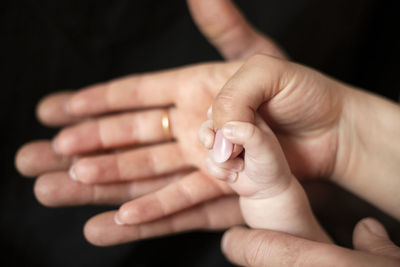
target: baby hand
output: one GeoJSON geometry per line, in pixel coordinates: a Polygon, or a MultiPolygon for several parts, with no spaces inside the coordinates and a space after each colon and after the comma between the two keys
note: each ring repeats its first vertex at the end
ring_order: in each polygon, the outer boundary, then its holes
{"type": "Polygon", "coordinates": [[[227,181],[230,185],[240,196],[240,202],[242,213],[247,224],[251,227],[281,231],[315,240],[329,242],[330,240],[316,220],[312,212],[304,190],[297,180],[292,174],[280,145],[275,135],[261,117],[256,116],[255,124],[244,122],[234,121],[226,123],[216,134],[213,129],[213,124],[211,120],[204,122],[199,131],[199,138],[205,147],[212,150],[206,160],[206,165],[209,172],[213,177],[227,181]],[[243,151],[241,155],[232,154],[234,145],[243,146],[243,151]]]}

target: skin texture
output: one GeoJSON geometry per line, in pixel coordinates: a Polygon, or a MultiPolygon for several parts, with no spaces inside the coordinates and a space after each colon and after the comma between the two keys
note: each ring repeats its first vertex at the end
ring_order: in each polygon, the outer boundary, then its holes
{"type": "MultiPolygon", "coordinates": [[[[298,181],[292,174],[281,147],[275,135],[262,118],[256,113],[254,124],[245,122],[233,121],[224,124],[221,131],[224,138],[233,144],[243,146],[243,151],[241,156],[231,158],[223,162],[214,161],[214,154],[210,153],[206,161],[209,173],[214,177],[227,181],[232,188],[240,197],[240,207],[246,224],[253,228],[273,230],[292,234],[312,240],[330,243],[330,239],[319,224],[314,216],[304,190],[298,181]]],[[[200,140],[207,140],[206,136],[210,134],[210,139],[215,142],[215,133],[212,127],[214,121],[206,121],[199,130],[200,140]]],[[[214,144],[213,151],[221,148],[214,144]]],[[[209,148],[206,143],[205,147],[209,148]]]]}
{"type": "Polygon", "coordinates": [[[293,174],[299,177],[329,177],[332,182],[337,183],[380,208],[400,220],[400,212],[396,207],[400,200],[395,188],[399,188],[400,184],[398,177],[400,170],[400,145],[389,141],[400,135],[400,126],[397,122],[400,117],[400,107],[392,102],[354,88],[300,65],[265,55],[256,55],[247,61],[230,79],[218,94],[213,105],[214,128],[218,129],[225,123],[231,121],[254,122],[254,110],[257,110],[268,123],[276,134],[288,161],[293,174]]]}
{"type": "MultiPolygon", "coordinates": [[[[206,64],[157,73],[129,77],[92,87],[84,88],[76,93],[61,93],[46,97],[38,106],[38,117],[47,126],[67,126],[58,136],[53,144],[59,154],[54,153],[50,141],[38,141],[22,146],[16,157],[16,166],[21,173],[30,176],[39,176],[35,185],[35,195],[42,204],[50,206],[97,204],[119,204],[139,197],[121,208],[119,215],[128,212],[119,219],[136,225],[117,226],[114,222],[115,211],[98,215],[89,220],[84,229],[86,238],[94,244],[103,246],[133,241],[138,239],[196,229],[221,229],[243,222],[237,198],[231,195],[232,191],[225,183],[216,181],[203,173],[204,162],[199,159],[206,154],[196,139],[196,131],[205,117],[206,111],[218,91],[241,66],[240,62],[206,64]],[[67,177],[71,162],[80,163],[76,159],[89,161],[114,155],[110,162],[118,158],[134,162],[145,155],[150,159],[159,157],[162,161],[147,160],[149,168],[144,168],[149,172],[137,174],[135,170],[128,169],[129,164],[116,164],[120,174],[115,181],[109,180],[115,174],[93,181],[93,176],[78,183],[67,177]],[[166,141],[158,132],[161,110],[155,106],[166,106],[176,104],[170,111],[172,130],[176,142],[157,143],[166,141]],[[175,158],[172,167],[152,172],[153,167],[165,161],[168,167],[170,163],[158,153],[148,152],[167,147],[176,151],[174,157],[183,157],[181,163],[175,158]],[[195,108],[183,102],[190,102],[189,91],[183,91],[176,86],[183,82],[195,90],[190,94],[200,94],[195,108]],[[125,128],[124,120],[133,122],[124,133],[133,133],[118,137],[107,131],[108,126],[125,128]],[[153,183],[164,175],[175,175],[177,180],[167,184],[153,183]],[[46,164],[38,163],[34,157],[38,154],[50,159],[46,164]],[[146,97],[146,85],[157,89],[156,83],[163,85],[146,97]],[[134,121],[137,114],[147,115],[146,123],[134,121]],[[157,214],[146,214],[144,207],[154,206],[157,214]],[[161,93],[167,82],[172,89],[167,96],[161,93]],[[153,109],[137,113],[132,113],[132,109],[140,109],[144,107],[153,109]],[[111,111],[129,112],[121,115],[105,115],[111,111]],[[61,185],[69,194],[60,195],[58,189],[61,185]],[[133,189],[128,191],[120,184],[129,183],[133,189]],[[181,116],[190,114],[193,118],[183,120],[181,116]],[[119,233],[113,236],[106,235],[107,231],[119,233]],[[201,170],[186,174],[195,167],[201,170]],[[120,92],[113,95],[106,91],[120,92]],[[98,115],[98,119],[86,120],[98,115]],[[141,146],[151,142],[152,146],[141,146]],[[192,134],[182,133],[184,129],[192,134]],[[232,210],[229,214],[223,213],[227,210],[232,210]],[[81,105],[86,102],[94,105],[81,105]]],[[[357,113],[365,114],[367,106],[374,105],[370,123],[378,123],[388,135],[386,141],[398,136],[398,129],[393,129],[393,118],[397,117],[398,108],[387,101],[349,88],[345,96],[356,95],[345,100],[339,121],[330,121],[314,126],[312,115],[334,117],[327,112],[320,113],[304,108],[305,114],[289,109],[290,118],[305,118],[296,123],[278,116],[271,107],[291,107],[297,103],[295,96],[308,98],[305,102],[309,104],[328,98],[326,106],[337,106],[335,96],[306,94],[296,91],[289,94],[293,98],[285,98],[286,93],[279,93],[259,113],[276,132],[291,169],[297,176],[318,177],[325,174],[332,174],[332,180],[368,199],[371,194],[363,189],[364,180],[373,182],[374,172],[369,172],[369,158],[362,157],[362,164],[357,161],[357,145],[363,144],[361,151],[369,155],[378,152],[371,163],[381,171],[383,166],[393,191],[397,180],[393,179],[398,160],[397,147],[393,145],[388,149],[379,142],[382,131],[367,131],[374,141],[372,146],[366,146],[365,125],[355,117],[357,113]],[[353,122],[351,127],[337,135],[328,130],[332,125],[346,125],[345,120],[353,122]],[[372,174],[354,179],[347,179],[361,170],[372,174]],[[335,146],[335,142],[351,146],[351,152],[335,146]],[[381,114],[394,114],[385,121],[380,123],[381,114]],[[307,135],[289,134],[288,130],[301,132],[307,135]],[[346,160],[338,163],[333,155],[346,160]],[[384,164],[379,164],[383,154],[385,159],[384,164]],[[315,161],[311,161],[307,156],[314,156],[315,161]],[[296,158],[305,162],[296,164],[296,158]],[[352,155],[348,159],[341,155],[352,155]]],[[[222,0],[193,1],[189,5],[199,27],[227,58],[243,60],[254,52],[276,55],[272,50],[281,51],[268,39],[254,31],[233,7],[230,1],[222,0]],[[217,17],[205,14],[201,6],[214,1],[219,11],[218,23],[213,23],[217,17]],[[225,30],[234,29],[235,34],[228,34],[230,42],[216,41],[225,30]],[[250,47],[238,45],[246,42],[248,35],[253,37],[250,47]]],[[[383,198],[379,195],[369,200],[395,216],[398,200],[390,192],[383,198]]],[[[372,184],[369,188],[378,187],[380,193],[387,189],[380,184],[372,184]]],[[[339,84],[329,78],[326,87],[339,84]]],[[[278,56],[284,57],[284,53],[280,51],[278,56]]],[[[283,66],[290,63],[280,61],[283,66]]],[[[284,85],[286,79],[280,79],[284,85]]],[[[299,75],[295,70],[292,75],[299,75]]]]}
{"type": "MultiPolygon", "coordinates": [[[[218,94],[212,106],[212,122],[206,122],[200,129],[200,140],[213,139],[213,129],[224,129],[233,122],[248,125],[253,122],[260,127],[259,113],[272,128],[277,136],[294,174],[306,171],[318,170],[335,182],[363,197],[399,219],[399,213],[395,206],[400,202],[392,186],[398,189],[399,157],[400,150],[398,145],[387,141],[386,137],[395,138],[400,132],[400,125],[393,123],[400,119],[400,109],[398,105],[340,83],[304,67],[268,56],[258,55],[248,60],[230,79],[218,94]],[[311,163],[305,169],[303,164],[299,166],[296,162],[307,162],[311,163]],[[370,130],[371,124],[379,127],[378,131],[370,130]],[[323,154],[322,160],[315,169],[313,164],[320,159],[323,154]],[[376,107],[373,114],[368,112],[372,107],[376,107]],[[385,174],[381,175],[383,165],[385,174]],[[363,120],[366,116],[368,124],[363,120]]],[[[366,218],[357,225],[354,232],[354,251],[334,246],[310,242],[316,238],[297,231],[294,235],[306,237],[308,240],[275,232],[234,228],[227,232],[222,242],[222,248],[228,259],[234,263],[247,266],[296,266],[300,265],[331,266],[339,264],[334,258],[340,258],[340,266],[374,266],[379,265],[398,266],[400,257],[400,249],[391,242],[383,226],[374,220],[366,218]]],[[[295,226],[301,224],[302,216],[296,216],[297,223],[290,227],[290,222],[279,220],[281,216],[291,212],[290,207],[281,208],[278,216],[268,216],[262,219],[276,205],[272,202],[263,205],[246,198],[255,194],[258,200],[258,190],[263,187],[263,182],[278,176],[282,178],[271,184],[284,183],[279,167],[279,151],[274,146],[274,139],[269,138],[269,147],[264,149],[264,153],[271,152],[273,160],[265,163],[263,154],[246,150],[246,142],[251,142],[252,135],[248,135],[242,142],[231,142],[244,146],[245,151],[244,155],[245,161],[254,161],[258,168],[247,164],[239,174],[238,181],[230,185],[241,195],[241,208],[246,222],[251,226],[293,233],[295,226]],[[246,152],[250,152],[250,159],[246,159],[246,152]],[[249,178],[253,183],[249,188],[249,178]],[[258,187],[253,186],[258,181],[258,187]],[[274,220],[279,221],[275,226],[274,220]]],[[[213,163],[208,167],[212,174],[226,180],[231,178],[233,164],[228,161],[237,160],[234,156],[224,164],[213,163]]],[[[261,150],[263,146],[261,140],[253,151],[261,150]]],[[[206,147],[210,149],[212,141],[208,141],[206,147]]],[[[264,128],[264,133],[268,133],[268,128],[264,128]]],[[[254,136],[257,130],[252,130],[254,136]]]]}
{"type": "Polygon", "coordinates": [[[400,248],[395,245],[390,239],[385,229],[380,223],[373,219],[368,218],[360,221],[355,227],[353,236],[354,250],[344,248],[330,244],[316,242],[282,233],[266,230],[252,230],[241,227],[234,227],[225,233],[222,242],[222,249],[225,255],[231,262],[241,266],[249,266],[253,267],[260,266],[398,266],[400,263],[400,248]]]}
{"type": "MultiPolygon", "coordinates": [[[[39,120],[45,125],[55,127],[66,126],[55,139],[55,142],[43,141],[34,141],[23,146],[16,155],[16,166],[20,173],[27,176],[38,176],[34,189],[37,199],[46,206],[62,206],[96,204],[121,204],[138,197],[133,213],[152,203],[158,207],[159,213],[139,216],[144,221],[160,217],[160,223],[149,225],[152,232],[151,236],[157,236],[164,224],[169,224],[178,218],[180,222],[173,232],[184,231],[190,229],[216,229],[212,222],[197,226],[180,215],[200,202],[209,217],[218,217],[224,228],[243,222],[242,216],[232,211],[239,210],[237,200],[228,201],[234,220],[225,219],[222,212],[214,208],[214,198],[225,199],[226,195],[232,194],[232,190],[223,183],[210,178],[202,172],[197,172],[185,177],[195,167],[204,167],[204,152],[197,140],[196,131],[205,117],[206,111],[215,95],[230,75],[239,67],[240,63],[233,62],[226,64],[204,64],[175,70],[118,79],[102,85],[97,85],[82,89],[75,94],[68,92],[57,93],[46,97],[39,103],[37,110],[39,120]],[[148,112],[131,113],[133,108],[168,105],[175,104],[174,108],[170,110],[171,126],[175,142],[144,147],[142,142],[146,143],[167,141],[160,131],[160,115],[163,109],[153,109],[148,112]],[[138,198],[142,195],[160,190],[160,169],[154,177],[153,166],[158,166],[161,162],[170,173],[164,175],[178,176],[179,183],[167,181],[166,187],[161,188],[162,192],[138,198]],[[146,84],[154,89],[156,84],[161,84],[171,90],[163,97],[160,90],[160,97],[156,97],[156,91],[152,90],[150,97],[145,95],[146,84]],[[95,176],[100,168],[96,168],[97,162],[117,166],[104,177],[95,176]],[[108,91],[104,88],[111,88],[124,94],[105,97],[101,92],[108,91]],[[137,173],[127,161],[140,163],[145,173],[137,173]],[[113,136],[106,127],[120,127],[119,130],[126,135],[113,136]],[[174,163],[167,158],[164,148],[175,149],[174,163]],[[162,203],[156,199],[160,196],[170,199],[170,207],[160,208],[162,203]],[[124,116],[107,116],[107,111],[126,111],[124,116]],[[37,154],[53,160],[38,163],[36,159],[37,154]],[[80,183],[68,178],[68,173],[74,173],[80,183]],[[195,91],[177,89],[182,83],[195,91]],[[196,198],[187,198],[188,192],[198,192],[196,198]],[[194,106],[191,102],[193,93],[199,96],[194,106]],[[69,170],[72,163],[78,166],[73,172],[69,170]],[[61,186],[69,194],[59,194],[61,186]],[[122,174],[113,181],[109,178],[116,174],[122,174]],[[128,97],[134,97],[135,101],[126,101],[128,97]],[[135,81],[142,84],[135,89],[135,81]],[[187,114],[191,114],[192,119],[187,119],[187,114]],[[116,165],[117,157],[122,162],[116,165]],[[114,106],[103,106],[112,102],[114,106]],[[127,125],[117,124],[128,121],[127,125]],[[89,119],[96,115],[99,119],[89,119]],[[173,215],[164,218],[169,212],[173,215]],[[129,185],[131,189],[127,190],[125,185],[129,185]],[[158,158],[158,164],[153,163],[158,158]]],[[[256,51],[284,57],[283,52],[268,38],[254,30],[229,0],[208,1],[188,1],[189,8],[200,29],[228,59],[242,59],[256,51]],[[211,14],[207,7],[212,3],[215,13],[211,14]],[[251,35],[251,43],[247,42],[251,35]]],[[[113,216],[99,216],[90,219],[85,228],[85,235],[92,244],[103,245],[132,241],[141,237],[128,235],[120,239],[107,239],[95,233],[94,229],[103,229],[107,231],[109,225],[114,223],[113,216]]]]}

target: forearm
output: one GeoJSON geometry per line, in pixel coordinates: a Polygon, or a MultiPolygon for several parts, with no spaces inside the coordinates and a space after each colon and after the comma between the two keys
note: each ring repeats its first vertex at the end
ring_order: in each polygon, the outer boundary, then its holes
{"type": "Polygon", "coordinates": [[[339,127],[339,142],[335,172],[333,176],[334,181],[380,208],[396,218],[400,220],[400,196],[399,192],[400,186],[400,106],[390,101],[374,95],[358,90],[348,89],[346,95],[345,103],[342,116],[342,120],[339,127]]]}

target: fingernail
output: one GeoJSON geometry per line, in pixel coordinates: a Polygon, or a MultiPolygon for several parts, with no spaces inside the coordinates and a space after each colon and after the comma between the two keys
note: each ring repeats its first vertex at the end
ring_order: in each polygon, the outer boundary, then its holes
{"type": "Polygon", "coordinates": [[[77,181],[77,177],[74,168],[75,170],[75,165],[72,165],[69,170],[69,175],[72,180],[77,181]]]}
{"type": "Polygon", "coordinates": [[[121,222],[118,215],[118,212],[116,212],[114,216],[114,222],[118,225],[123,225],[125,224],[121,222]]]}
{"type": "Polygon", "coordinates": [[[220,163],[224,162],[229,159],[232,153],[233,148],[233,144],[231,142],[224,138],[221,129],[216,132],[213,149],[213,157],[215,162],[220,163]]]}
{"type": "Polygon", "coordinates": [[[64,105],[64,110],[67,114],[71,114],[71,112],[70,101],[67,101],[64,105]]]}
{"type": "Polygon", "coordinates": [[[230,236],[229,230],[227,233],[226,231],[222,238],[221,245],[222,251],[224,251],[224,253],[227,249],[227,245],[229,241],[229,234],[230,236]]]}
{"type": "Polygon", "coordinates": [[[56,138],[54,138],[51,143],[52,148],[54,152],[58,155],[59,155],[61,154],[58,149],[57,146],[56,142],[56,138]]]}
{"type": "Polygon", "coordinates": [[[233,172],[229,174],[227,178],[227,181],[225,182],[232,183],[236,182],[238,175],[236,172],[233,172]]]}
{"type": "Polygon", "coordinates": [[[233,126],[229,124],[225,124],[222,128],[222,132],[224,136],[229,137],[234,137],[234,130],[233,126]]]}
{"type": "Polygon", "coordinates": [[[384,238],[388,238],[388,235],[386,231],[383,226],[374,219],[366,219],[362,222],[369,232],[378,237],[384,238]]]}
{"type": "Polygon", "coordinates": [[[200,137],[200,139],[202,143],[207,149],[211,149],[212,148],[213,138],[212,134],[204,133],[203,136],[200,137]]]}

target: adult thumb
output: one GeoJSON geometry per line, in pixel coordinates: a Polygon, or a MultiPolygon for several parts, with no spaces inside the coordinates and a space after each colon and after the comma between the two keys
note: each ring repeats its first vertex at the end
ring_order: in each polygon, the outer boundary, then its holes
{"type": "Polygon", "coordinates": [[[188,6],[193,18],[199,29],[212,45],[214,45],[223,56],[227,59],[246,59],[257,53],[263,53],[282,58],[286,57],[284,52],[277,46],[273,40],[256,30],[247,20],[242,13],[231,0],[188,0],[188,6]]]}
{"type": "Polygon", "coordinates": [[[242,66],[228,81],[217,95],[213,104],[212,111],[212,115],[215,129],[219,129],[227,122],[231,121],[254,122],[255,112],[281,91],[288,86],[292,86],[296,84],[295,80],[299,79],[300,75],[293,74],[300,71],[294,70],[295,65],[285,60],[278,59],[267,55],[256,55],[247,60],[242,66]]]}
{"type": "Polygon", "coordinates": [[[387,232],[383,225],[376,220],[372,218],[366,218],[358,222],[354,229],[353,236],[353,244],[355,249],[358,250],[372,253],[376,255],[391,257],[396,259],[400,259],[400,248],[391,241],[387,232]]]}

